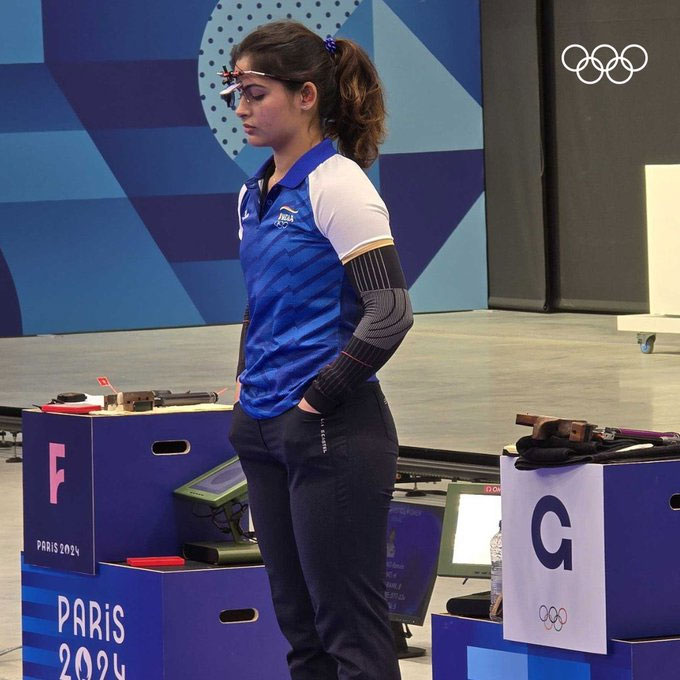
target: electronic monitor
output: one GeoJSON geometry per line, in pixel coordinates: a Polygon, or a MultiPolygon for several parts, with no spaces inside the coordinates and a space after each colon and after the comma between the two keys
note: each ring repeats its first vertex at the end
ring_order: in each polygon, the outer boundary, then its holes
{"type": "Polygon", "coordinates": [[[394,622],[417,625],[423,625],[436,578],[437,564],[444,511],[444,498],[435,497],[420,497],[413,501],[401,499],[391,501],[388,519],[386,577],[386,597],[389,609],[389,619],[394,622]]]}
{"type": "Polygon", "coordinates": [[[174,490],[174,494],[184,498],[208,504],[213,507],[219,507],[231,501],[245,498],[247,494],[247,483],[238,457],[234,457],[174,490]]]}
{"type": "Polygon", "coordinates": [[[448,486],[437,573],[442,576],[450,576],[466,578],[490,578],[490,543],[492,538],[498,531],[501,518],[501,486],[497,484],[455,482],[448,486]]]}

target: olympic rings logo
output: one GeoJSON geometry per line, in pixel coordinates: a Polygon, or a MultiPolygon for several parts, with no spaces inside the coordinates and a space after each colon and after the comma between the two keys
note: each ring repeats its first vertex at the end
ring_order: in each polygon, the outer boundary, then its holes
{"type": "Polygon", "coordinates": [[[541,605],[539,609],[539,618],[544,624],[547,631],[553,629],[557,632],[561,631],[564,625],[566,625],[568,619],[566,609],[562,608],[558,610],[556,607],[552,606],[541,605]]]}
{"type": "Polygon", "coordinates": [[[634,73],[641,71],[648,64],[648,53],[640,44],[631,44],[624,48],[620,54],[611,44],[600,44],[589,54],[586,48],[578,44],[570,44],[562,51],[561,60],[564,67],[571,72],[575,72],[582,83],[589,85],[596,84],[606,75],[610,82],[617,85],[623,85],[630,81],[634,73]],[[574,67],[567,64],[567,54],[573,50],[580,50],[583,54],[574,67]],[[582,72],[586,69],[590,64],[598,73],[597,77],[590,80],[582,76],[582,72]],[[634,66],[632,60],[625,55],[632,50],[637,50],[636,56],[642,58],[641,65],[634,66]],[[619,65],[627,72],[627,76],[622,79],[617,79],[611,74],[619,65]]]}

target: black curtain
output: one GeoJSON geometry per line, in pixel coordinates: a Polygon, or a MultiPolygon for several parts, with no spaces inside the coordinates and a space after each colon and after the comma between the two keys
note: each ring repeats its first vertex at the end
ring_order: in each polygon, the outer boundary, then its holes
{"type": "Polygon", "coordinates": [[[546,266],[546,238],[544,226],[544,201],[542,135],[541,52],[539,27],[541,19],[537,0],[481,0],[486,197],[489,286],[489,307],[544,311],[548,298],[546,266]]]}
{"type": "Polygon", "coordinates": [[[508,3],[501,0],[482,0],[482,26],[489,258],[490,307],[537,309],[544,294],[546,310],[639,313],[648,311],[644,165],[680,162],[680,88],[676,82],[680,71],[680,2],[657,0],[519,0],[508,3]],[[582,62],[580,76],[567,68],[576,68],[582,62]],[[600,61],[583,60],[587,55],[600,61]],[[609,75],[601,70],[610,65],[609,75]]]}
{"type": "Polygon", "coordinates": [[[680,3],[663,0],[551,0],[554,73],[556,223],[551,226],[551,267],[555,308],[565,310],[645,313],[648,308],[644,164],[680,162],[680,89],[677,81],[680,70],[680,3]],[[564,65],[574,69],[587,53],[613,69],[591,85],[581,81],[594,81],[603,73],[596,63],[582,63],[581,79],[564,65]],[[641,45],[627,49],[625,56],[629,63],[611,61],[630,45],[641,45]],[[565,48],[572,44],[583,46],[571,48],[561,59],[565,48]],[[647,65],[640,71],[629,73],[643,65],[647,54],[647,65]]]}

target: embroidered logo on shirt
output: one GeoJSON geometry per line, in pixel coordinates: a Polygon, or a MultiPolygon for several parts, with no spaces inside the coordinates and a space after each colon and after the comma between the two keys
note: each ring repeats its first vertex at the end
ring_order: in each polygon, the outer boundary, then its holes
{"type": "Polygon", "coordinates": [[[250,214],[248,210],[246,210],[243,215],[242,218],[242,220],[244,220],[248,218],[250,214]]]}
{"type": "Polygon", "coordinates": [[[300,212],[288,206],[284,205],[285,206],[281,206],[279,214],[277,219],[275,223],[275,226],[280,229],[284,229],[290,224],[294,223],[294,215],[300,212]]]}

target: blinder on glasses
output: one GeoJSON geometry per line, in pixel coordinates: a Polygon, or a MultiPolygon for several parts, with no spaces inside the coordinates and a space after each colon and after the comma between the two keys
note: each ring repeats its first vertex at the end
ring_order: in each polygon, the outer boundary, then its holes
{"type": "Polygon", "coordinates": [[[229,71],[225,65],[222,72],[217,72],[222,78],[222,84],[228,86],[219,93],[220,98],[224,101],[228,108],[235,109],[236,97],[236,92],[238,91],[243,92],[241,83],[237,79],[244,73],[237,70],[229,71]]]}
{"type": "Polygon", "coordinates": [[[251,70],[228,70],[225,64],[222,71],[217,73],[222,79],[222,85],[228,86],[218,94],[230,109],[236,109],[236,97],[237,93],[245,98],[248,103],[252,102],[239,79],[244,75],[253,75],[302,84],[302,82],[292,79],[279,76],[251,70]]]}

